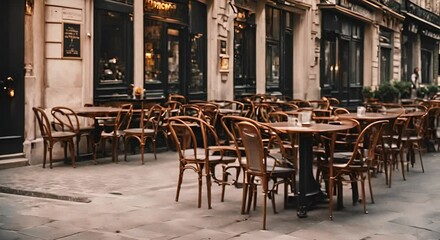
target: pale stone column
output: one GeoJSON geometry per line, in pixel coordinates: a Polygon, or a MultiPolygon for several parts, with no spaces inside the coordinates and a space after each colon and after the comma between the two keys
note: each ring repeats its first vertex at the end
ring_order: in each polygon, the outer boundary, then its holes
{"type": "Polygon", "coordinates": [[[256,93],[266,93],[266,14],[265,9],[266,1],[258,1],[255,19],[257,27],[256,30],[256,93]]]}
{"type": "Polygon", "coordinates": [[[134,0],[134,16],[133,29],[134,34],[133,38],[134,40],[133,45],[134,53],[134,77],[133,82],[135,86],[143,86],[144,78],[144,46],[143,48],[144,40],[144,19],[143,4],[143,0],[134,0]]]}
{"type": "Polygon", "coordinates": [[[208,77],[207,84],[208,100],[217,99],[226,99],[230,100],[233,99],[233,56],[234,52],[233,43],[233,27],[235,15],[226,0],[210,0],[207,5],[208,13],[207,28],[207,65],[208,63],[207,72],[208,70],[207,77],[208,77]],[[227,53],[225,57],[229,57],[229,70],[221,72],[219,68],[220,62],[219,44],[219,40],[225,40],[227,45],[227,53]]]}

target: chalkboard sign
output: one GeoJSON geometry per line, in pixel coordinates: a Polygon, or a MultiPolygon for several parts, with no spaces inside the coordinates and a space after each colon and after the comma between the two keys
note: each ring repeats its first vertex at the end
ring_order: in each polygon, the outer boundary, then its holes
{"type": "Polygon", "coordinates": [[[81,56],[81,33],[80,24],[70,23],[64,23],[63,26],[63,57],[70,58],[80,58],[81,56]]]}

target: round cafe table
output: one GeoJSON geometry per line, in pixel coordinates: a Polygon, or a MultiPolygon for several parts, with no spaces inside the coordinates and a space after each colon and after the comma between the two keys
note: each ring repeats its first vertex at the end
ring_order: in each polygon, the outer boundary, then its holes
{"type": "MultiPolygon", "coordinates": [[[[331,132],[333,140],[335,137],[335,132],[346,130],[353,128],[355,124],[349,121],[341,121],[339,125],[326,124],[318,123],[314,123],[308,126],[295,126],[291,123],[286,122],[264,123],[266,125],[274,129],[279,132],[291,134],[299,134],[299,187],[297,217],[306,217],[308,208],[317,202],[324,199],[325,195],[321,190],[320,184],[316,180],[313,175],[313,133],[318,133],[331,132]]],[[[294,147],[292,141],[292,143],[292,150],[294,147]]],[[[333,154],[329,155],[332,157],[333,154]]]]}
{"type": "Polygon", "coordinates": [[[370,112],[366,112],[365,115],[359,115],[356,113],[342,114],[338,115],[338,119],[344,120],[345,119],[353,119],[357,120],[361,122],[370,123],[377,121],[384,120],[389,120],[390,122],[398,117],[401,114],[393,113],[380,113],[370,112]]]}

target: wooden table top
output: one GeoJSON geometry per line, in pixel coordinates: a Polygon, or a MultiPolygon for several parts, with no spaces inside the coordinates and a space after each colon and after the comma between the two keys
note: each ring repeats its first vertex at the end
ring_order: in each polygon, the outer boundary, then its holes
{"type": "Polygon", "coordinates": [[[339,131],[346,130],[353,128],[355,125],[355,123],[350,121],[339,121],[340,125],[327,124],[319,123],[313,123],[309,125],[305,126],[294,126],[293,123],[285,122],[267,123],[263,123],[266,125],[280,131],[287,132],[306,133],[329,132],[339,131]]]}
{"type": "Polygon", "coordinates": [[[370,112],[366,112],[365,115],[359,115],[356,113],[342,114],[338,115],[338,118],[341,119],[353,119],[361,121],[368,121],[370,122],[382,120],[391,120],[396,118],[400,115],[399,114],[393,113],[380,113],[370,112]]]}
{"type": "Polygon", "coordinates": [[[115,114],[119,112],[120,110],[120,108],[113,107],[95,106],[91,106],[93,107],[83,107],[71,109],[78,115],[81,116],[90,117],[94,117],[107,116],[111,114],[115,114]]]}

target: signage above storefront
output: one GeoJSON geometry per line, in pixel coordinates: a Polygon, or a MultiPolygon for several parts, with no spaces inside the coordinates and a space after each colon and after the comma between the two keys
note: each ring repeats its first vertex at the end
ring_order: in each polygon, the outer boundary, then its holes
{"type": "Polygon", "coordinates": [[[186,23],[188,19],[188,4],[181,2],[176,1],[170,2],[172,1],[152,0],[144,0],[144,13],[150,16],[155,16],[163,18],[177,20],[182,23],[186,23]]]}
{"type": "Polygon", "coordinates": [[[177,7],[175,3],[168,2],[155,0],[145,0],[145,7],[146,9],[161,10],[167,11],[171,10],[175,10],[177,7]]]}
{"type": "Polygon", "coordinates": [[[440,40],[440,34],[438,33],[433,32],[426,29],[421,31],[423,35],[424,35],[431,38],[438,40],[440,40]]]}

